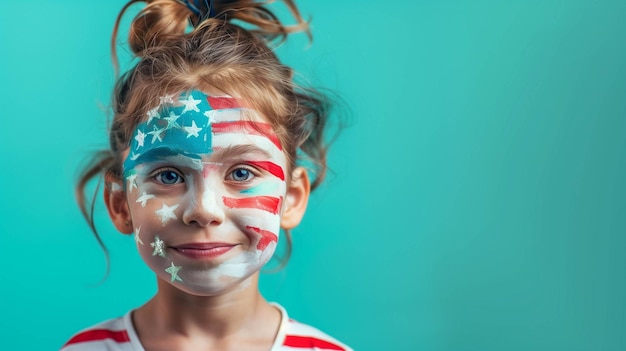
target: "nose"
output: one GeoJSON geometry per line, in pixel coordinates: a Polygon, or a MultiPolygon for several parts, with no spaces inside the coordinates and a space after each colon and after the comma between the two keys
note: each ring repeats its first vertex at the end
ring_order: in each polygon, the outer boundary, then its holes
{"type": "Polygon", "coordinates": [[[220,198],[216,192],[203,184],[195,189],[190,189],[190,200],[183,213],[183,222],[188,225],[196,224],[202,227],[210,225],[218,225],[224,222],[224,212],[223,205],[220,201],[220,198]]]}

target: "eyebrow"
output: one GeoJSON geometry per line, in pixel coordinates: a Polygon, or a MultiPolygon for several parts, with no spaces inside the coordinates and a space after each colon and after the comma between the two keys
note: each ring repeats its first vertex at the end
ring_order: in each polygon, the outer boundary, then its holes
{"type": "Polygon", "coordinates": [[[256,154],[269,160],[272,156],[268,151],[258,147],[252,144],[245,144],[243,145],[238,145],[222,147],[215,147],[210,157],[217,159],[226,159],[239,158],[243,155],[248,154],[256,154]]]}

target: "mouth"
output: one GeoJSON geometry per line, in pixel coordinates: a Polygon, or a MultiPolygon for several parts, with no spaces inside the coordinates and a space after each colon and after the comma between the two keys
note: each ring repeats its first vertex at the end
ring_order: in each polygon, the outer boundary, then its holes
{"type": "Polygon", "coordinates": [[[213,243],[192,243],[184,244],[172,247],[170,248],[185,256],[194,259],[210,259],[218,257],[226,253],[236,246],[236,244],[224,243],[218,242],[213,243]]]}

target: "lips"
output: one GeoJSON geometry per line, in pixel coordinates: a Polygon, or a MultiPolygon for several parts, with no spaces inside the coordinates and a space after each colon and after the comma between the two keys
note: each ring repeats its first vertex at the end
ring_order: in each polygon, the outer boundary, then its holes
{"type": "Polygon", "coordinates": [[[214,242],[210,243],[189,243],[176,246],[170,247],[183,255],[193,259],[209,259],[218,257],[226,253],[236,246],[235,244],[226,243],[218,242],[214,242]]]}

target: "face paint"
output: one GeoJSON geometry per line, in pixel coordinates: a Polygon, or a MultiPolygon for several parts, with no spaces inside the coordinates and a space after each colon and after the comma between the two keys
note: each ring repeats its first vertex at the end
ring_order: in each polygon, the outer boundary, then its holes
{"type": "Polygon", "coordinates": [[[273,255],[278,240],[281,207],[286,192],[285,173],[287,161],[279,141],[270,124],[255,111],[239,107],[238,100],[228,97],[212,97],[198,91],[192,91],[177,98],[171,95],[160,98],[160,105],[147,112],[147,121],[138,125],[131,139],[129,154],[124,163],[125,188],[135,229],[135,240],[141,256],[147,264],[159,277],[182,290],[195,295],[215,295],[237,286],[243,286],[246,279],[258,271],[273,255]]]}
{"type": "Polygon", "coordinates": [[[134,233],[135,235],[135,239],[136,245],[144,245],[144,244],[140,236],[141,225],[139,227],[135,229],[134,233]]]}
{"type": "Polygon", "coordinates": [[[266,193],[276,193],[278,189],[278,184],[276,183],[267,183],[251,188],[245,189],[240,191],[241,194],[249,194],[256,195],[266,193]]]}

